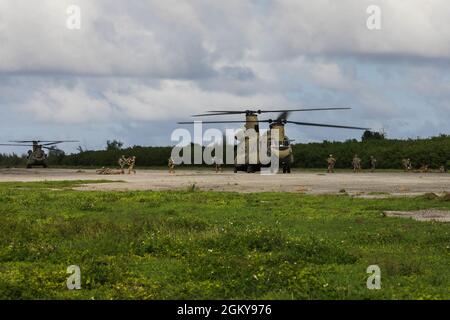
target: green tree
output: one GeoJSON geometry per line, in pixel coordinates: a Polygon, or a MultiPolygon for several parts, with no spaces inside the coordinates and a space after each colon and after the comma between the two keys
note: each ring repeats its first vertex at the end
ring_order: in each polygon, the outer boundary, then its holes
{"type": "Polygon", "coordinates": [[[378,132],[366,130],[363,134],[362,137],[362,141],[375,140],[384,140],[385,138],[385,133],[381,132],[378,132]]]}
{"type": "Polygon", "coordinates": [[[117,140],[111,140],[113,141],[108,140],[106,150],[109,151],[114,151],[121,150],[124,143],[117,140]]]}

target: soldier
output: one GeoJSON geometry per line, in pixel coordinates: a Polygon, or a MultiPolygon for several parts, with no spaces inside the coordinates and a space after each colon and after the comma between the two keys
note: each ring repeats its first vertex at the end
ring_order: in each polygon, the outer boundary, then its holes
{"type": "Polygon", "coordinates": [[[222,172],[221,164],[219,160],[214,156],[213,159],[213,163],[215,166],[215,170],[217,174],[219,171],[222,172]]]}
{"type": "Polygon", "coordinates": [[[406,172],[410,171],[411,167],[411,162],[409,158],[407,159],[402,159],[402,164],[405,172],[406,172]]]}
{"type": "Polygon", "coordinates": [[[361,159],[357,156],[359,155],[355,154],[352,161],[353,168],[354,172],[358,173],[359,172],[361,171],[361,159]]]}
{"type": "Polygon", "coordinates": [[[113,170],[109,168],[102,167],[102,168],[96,171],[97,174],[106,175],[112,175],[121,174],[121,171],[119,170],[113,170]]]}
{"type": "Polygon", "coordinates": [[[376,168],[377,159],[373,156],[370,156],[371,172],[374,172],[376,168]]]}
{"type": "Polygon", "coordinates": [[[103,166],[101,169],[96,170],[96,173],[99,174],[104,174],[106,170],[105,166],[104,168],[103,166]]]}
{"type": "Polygon", "coordinates": [[[136,170],[134,168],[136,160],[136,158],[137,157],[133,156],[129,158],[128,159],[127,163],[129,167],[128,170],[128,174],[131,174],[132,171],[135,175],[136,174],[136,170]]]}
{"type": "Polygon", "coordinates": [[[122,174],[124,174],[124,167],[128,162],[129,159],[126,158],[125,155],[122,155],[120,159],[119,157],[118,163],[121,169],[122,174]]]}
{"type": "Polygon", "coordinates": [[[412,163],[410,159],[408,157],[407,162],[407,170],[409,173],[412,169],[412,163]]]}
{"type": "Polygon", "coordinates": [[[174,170],[175,164],[171,156],[168,160],[169,173],[174,173],[174,170]]]}
{"type": "Polygon", "coordinates": [[[331,153],[327,159],[328,167],[328,168],[327,172],[330,173],[334,173],[334,168],[336,161],[336,160],[331,153]]]}

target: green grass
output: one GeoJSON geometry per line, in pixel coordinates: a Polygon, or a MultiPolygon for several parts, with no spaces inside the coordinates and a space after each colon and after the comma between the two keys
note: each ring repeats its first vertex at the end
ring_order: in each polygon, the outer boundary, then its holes
{"type": "Polygon", "coordinates": [[[424,198],[355,199],[348,196],[318,196],[278,193],[241,194],[193,191],[153,192],[118,192],[76,191],[70,189],[84,182],[0,183],[0,299],[294,299],[450,299],[450,224],[383,217],[381,211],[433,208],[450,209],[450,201],[424,198]],[[81,267],[82,289],[70,291],[66,287],[66,267],[74,264],[81,267]],[[381,267],[382,289],[368,291],[366,268],[374,263],[381,267]]]}

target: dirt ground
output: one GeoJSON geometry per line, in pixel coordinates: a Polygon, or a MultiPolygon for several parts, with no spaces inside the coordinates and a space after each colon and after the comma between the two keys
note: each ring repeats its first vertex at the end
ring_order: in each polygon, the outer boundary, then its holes
{"type": "Polygon", "coordinates": [[[389,217],[410,218],[419,221],[431,221],[446,222],[450,222],[450,211],[434,210],[420,210],[418,211],[384,211],[384,215],[389,217]]]}
{"type": "Polygon", "coordinates": [[[250,174],[241,172],[236,174],[231,171],[216,173],[211,170],[179,170],[173,175],[164,170],[138,170],[137,175],[97,175],[94,170],[58,169],[0,169],[0,182],[13,181],[73,180],[95,180],[99,179],[125,181],[97,184],[90,184],[79,188],[85,190],[155,190],[184,189],[191,188],[195,183],[195,188],[206,190],[244,192],[278,191],[291,192],[298,192],[312,194],[333,194],[345,192],[349,194],[364,197],[384,197],[388,195],[405,195],[412,196],[432,192],[441,193],[450,191],[450,173],[425,173],[381,172],[356,174],[349,172],[330,174],[315,172],[293,172],[292,174],[262,175],[258,173],[250,174]]]}

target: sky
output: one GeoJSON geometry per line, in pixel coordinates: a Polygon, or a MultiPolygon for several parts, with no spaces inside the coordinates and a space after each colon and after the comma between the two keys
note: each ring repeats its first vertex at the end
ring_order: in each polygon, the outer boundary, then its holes
{"type": "MultiPolygon", "coordinates": [[[[177,121],[191,120],[190,115],[216,109],[223,110],[332,107],[352,107],[347,111],[305,112],[291,114],[290,120],[317,122],[369,127],[375,130],[384,130],[389,138],[410,138],[449,134],[450,104],[450,2],[443,0],[277,0],[229,0],[225,1],[191,0],[136,0],[132,1],[112,0],[0,0],[0,141],[37,139],[46,140],[58,139],[79,140],[78,144],[61,145],[62,149],[72,153],[79,144],[85,149],[103,149],[107,140],[118,139],[126,145],[174,145],[170,138],[174,129],[187,126],[177,125],[177,121]],[[367,21],[374,17],[368,6],[379,7],[379,29],[368,28],[367,21]],[[74,12],[67,9],[74,5],[79,9],[79,28],[73,26],[74,12]]],[[[303,142],[360,138],[362,131],[290,126],[286,130],[290,138],[303,142]]],[[[26,152],[26,148],[0,147],[0,152],[26,152]]],[[[240,125],[228,125],[230,129],[240,125]]]]}

